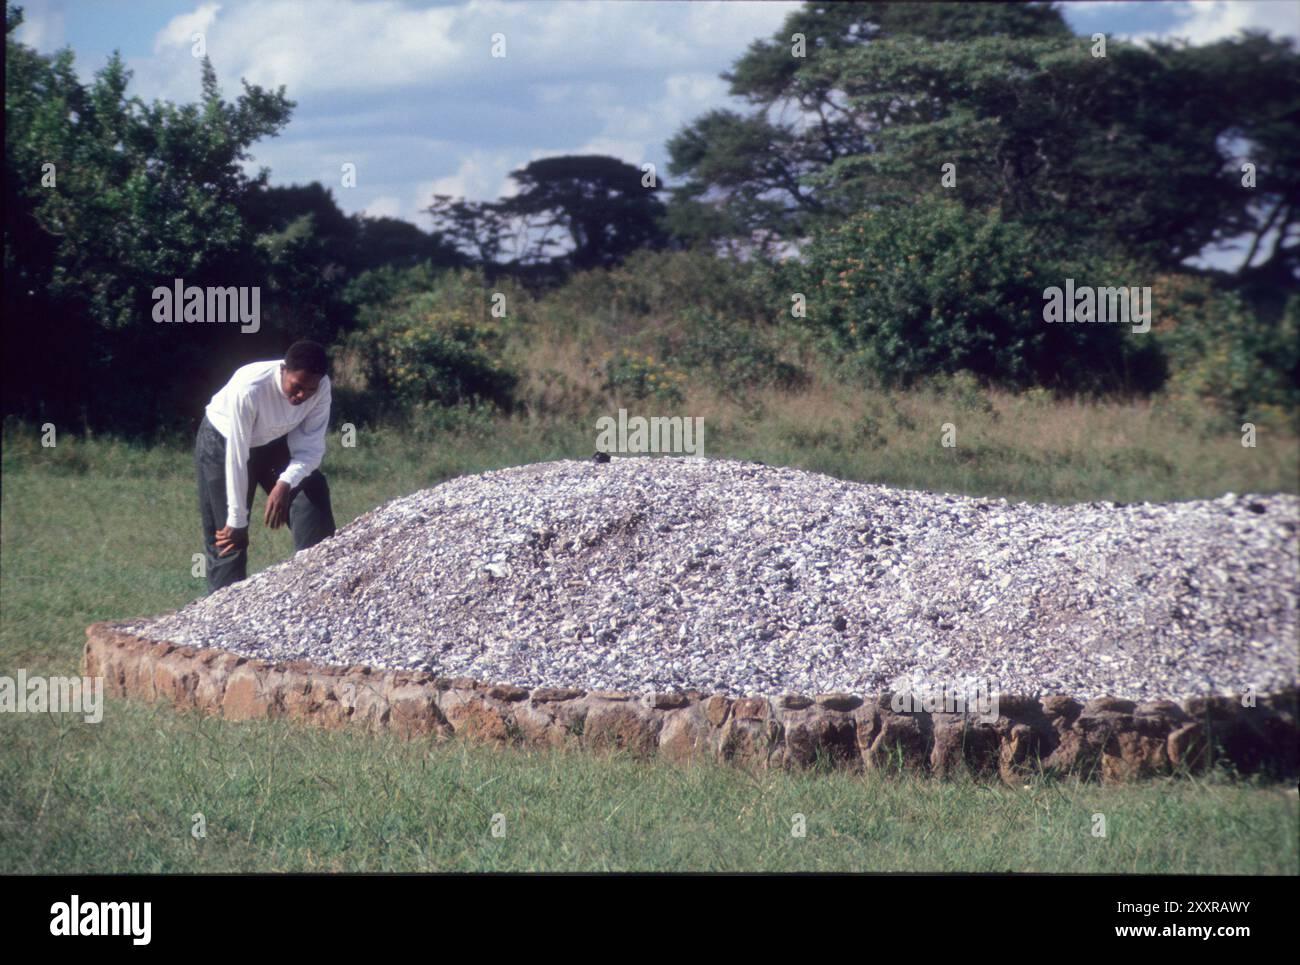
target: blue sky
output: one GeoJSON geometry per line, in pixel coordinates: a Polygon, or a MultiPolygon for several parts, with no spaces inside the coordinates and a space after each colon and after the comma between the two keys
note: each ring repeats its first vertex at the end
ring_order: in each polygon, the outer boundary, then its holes
{"type": "MultiPolygon", "coordinates": [[[[147,100],[194,101],[199,92],[199,61],[191,54],[192,36],[201,31],[227,100],[238,96],[240,77],[269,88],[283,84],[298,107],[281,136],[255,144],[253,166],[270,166],[273,185],[319,181],[331,188],[344,211],[397,216],[430,227],[421,211],[435,192],[489,200],[511,191],[508,172],[540,157],[571,153],[609,153],[637,166],[648,161],[666,178],[666,141],[688,121],[714,106],[735,106],[719,77],[755,38],[771,36],[797,3],[564,0],[429,2],[394,0],[98,0],[27,0],[19,39],[45,53],[70,44],[87,80],[116,47],[134,73],[131,91],[147,100]],[[357,186],[342,188],[340,168],[347,161],[357,166],[357,186]],[[492,34],[505,34],[506,57],[491,57],[492,34]]],[[[1063,14],[1075,31],[1141,38],[1180,36],[1199,44],[1252,28],[1300,38],[1300,0],[1065,3],[1063,14]]]]}

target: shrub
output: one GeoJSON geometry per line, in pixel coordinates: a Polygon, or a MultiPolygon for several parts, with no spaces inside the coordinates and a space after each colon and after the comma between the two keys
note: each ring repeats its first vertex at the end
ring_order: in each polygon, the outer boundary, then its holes
{"type": "Polygon", "coordinates": [[[781,299],[774,286],[774,269],[759,262],[739,262],[702,250],[669,252],[640,250],[615,269],[586,271],[573,276],[563,287],[545,297],[549,306],[577,317],[656,317],[668,320],[684,309],[698,308],[732,318],[750,320],[775,320],[781,313],[781,299]]]}
{"type": "Polygon", "coordinates": [[[388,265],[363,272],[345,286],[343,296],[345,301],[359,310],[363,327],[367,320],[375,318],[375,313],[395,300],[436,289],[447,272],[436,268],[430,261],[405,268],[388,265]]]}
{"type": "Polygon", "coordinates": [[[678,404],[683,400],[684,375],[655,360],[653,356],[621,350],[604,357],[595,375],[603,378],[602,390],[612,395],[637,400],[651,399],[667,405],[678,404]]]}
{"type": "Polygon", "coordinates": [[[495,430],[496,411],[492,406],[467,400],[463,400],[453,405],[442,405],[432,402],[418,402],[412,405],[406,421],[412,438],[421,442],[440,440],[448,436],[467,436],[490,437],[495,430]]]}
{"type": "MultiPolygon", "coordinates": [[[[962,411],[995,414],[995,410],[988,392],[980,385],[978,380],[969,371],[962,371],[949,376],[942,376],[927,380],[927,387],[962,411]]],[[[1031,393],[1037,390],[1029,389],[1026,393],[1031,393]]]]}
{"type": "Polygon", "coordinates": [[[510,407],[518,378],[503,361],[504,337],[500,321],[490,316],[488,292],[470,272],[447,273],[433,280],[435,290],[420,292],[400,288],[401,281],[411,282],[413,274],[398,279],[400,293],[382,305],[369,305],[363,312],[363,328],[349,338],[344,354],[357,358],[365,376],[368,390],[384,400],[409,409],[418,403],[431,402],[446,406],[479,401],[510,407]]]}
{"type": "Polygon", "coordinates": [[[1232,420],[1284,421],[1300,407],[1300,296],[1291,295],[1276,326],[1265,325],[1237,292],[1216,290],[1210,279],[1184,274],[1159,275],[1153,284],[1153,300],[1157,308],[1153,330],[1172,372],[1167,388],[1172,397],[1191,397],[1209,401],[1224,416],[1232,420]]]}
{"type": "Polygon", "coordinates": [[[1002,220],[997,211],[970,212],[954,201],[934,198],[903,209],[861,213],[815,238],[807,250],[808,324],[825,336],[826,343],[858,370],[872,373],[887,385],[910,385],[921,377],[967,370],[984,380],[1014,386],[1042,385],[1097,389],[1158,382],[1158,352],[1127,326],[1094,324],[1048,324],[1044,319],[1044,289],[1073,277],[1079,285],[1135,284],[1142,275],[1135,266],[1106,262],[1087,254],[1053,250],[1022,225],[1002,220]]]}
{"type": "Polygon", "coordinates": [[[709,309],[691,308],[678,313],[675,330],[660,335],[660,352],[681,367],[705,372],[718,387],[728,391],[772,385],[789,388],[802,384],[807,378],[799,367],[781,359],[781,346],[775,330],[730,320],[709,309]]]}
{"type": "Polygon", "coordinates": [[[530,300],[525,290],[512,280],[501,278],[490,284],[481,272],[468,269],[437,268],[431,261],[420,264],[404,268],[386,266],[364,272],[347,285],[344,292],[345,299],[358,310],[359,328],[364,328],[389,314],[395,303],[401,306],[420,294],[435,294],[446,308],[461,308],[473,317],[490,317],[494,295],[505,295],[505,314],[495,320],[505,326],[525,313],[530,300]]]}

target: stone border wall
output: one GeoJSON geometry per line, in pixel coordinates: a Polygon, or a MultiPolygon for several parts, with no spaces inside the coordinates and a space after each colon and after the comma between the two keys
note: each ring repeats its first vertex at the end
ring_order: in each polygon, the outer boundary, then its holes
{"type": "Polygon", "coordinates": [[[1082,703],[1065,695],[1039,698],[1000,697],[996,722],[980,722],[973,715],[892,711],[889,693],[865,698],[847,694],[732,698],[693,691],[651,695],[483,684],[468,678],[439,678],[423,673],[319,666],[306,662],[267,662],[217,650],[203,650],[145,639],[123,631],[124,622],[99,622],[88,627],[83,666],[86,676],[103,676],[108,695],[161,701],[234,720],[298,717],[324,727],[387,728],[406,736],[465,736],[489,743],[622,749],[641,757],[657,755],[677,761],[705,758],[768,767],[809,767],[820,759],[838,768],[888,770],[907,769],[947,776],[959,771],[1015,782],[1042,769],[1110,782],[1202,770],[1213,760],[1228,760],[1245,774],[1265,768],[1280,775],[1300,774],[1300,729],[1297,725],[1297,689],[1258,698],[1252,709],[1229,697],[1192,698],[1182,704],[1101,698],[1082,703]]]}

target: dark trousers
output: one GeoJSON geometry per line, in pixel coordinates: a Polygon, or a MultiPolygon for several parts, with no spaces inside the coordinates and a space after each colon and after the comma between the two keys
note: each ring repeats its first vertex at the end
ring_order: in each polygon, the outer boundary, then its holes
{"type": "MultiPolygon", "coordinates": [[[[226,439],[204,416],[196,437],[195,462],[206,559],[206,574],[209,593],[247,577],[247,550],[242,548],[219,557],[215,542],[215,533],[226,525],[227,515],[225,467],[226,439]]],[[[313,546],[336,533],[326,476],[316,469],[290,493],[289,523],[296,551],[313,546]]],[[[246,507],[250,516],[257,485],[269,494],[291,459],[286,436],[249,450],[246,507]]]]}

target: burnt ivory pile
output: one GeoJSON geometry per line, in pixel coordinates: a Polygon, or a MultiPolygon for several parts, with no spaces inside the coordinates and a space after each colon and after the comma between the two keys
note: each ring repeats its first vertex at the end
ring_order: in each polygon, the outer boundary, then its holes
{"type": "Polygon", "coordinates": [[[334,538],[167,616],[125,627],[140,636],[269,660],[305,659],[317,664],[419,670],[495,683],[636,692],[697,690],[734,696],[796,693],[971,690],[1026,695],[1114,696],[1139,700],[1274,691],[1296,683],[1299,498],[1285,495],[1236,496],[1182,503],[1042,505],[901,490],[732,460],[617,457],[608,462],[558,461],[458,478],[385,504],[339,530],[334,538]]]}

